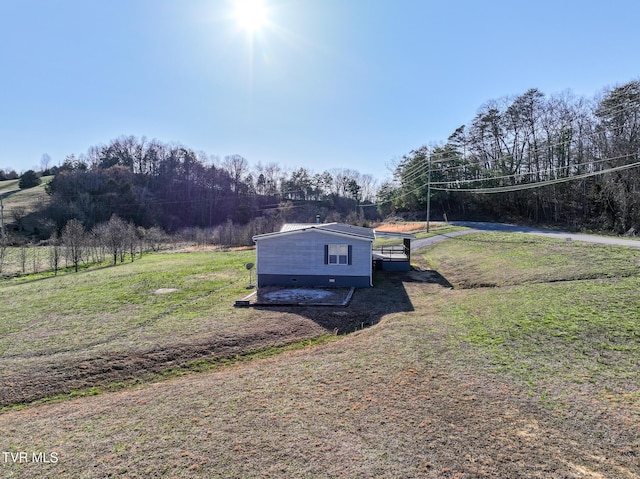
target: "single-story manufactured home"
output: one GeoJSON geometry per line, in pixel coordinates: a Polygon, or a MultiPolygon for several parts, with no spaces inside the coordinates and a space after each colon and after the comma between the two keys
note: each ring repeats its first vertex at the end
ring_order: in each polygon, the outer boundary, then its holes
{"type": "Polygon", "coordinates": [[[377,234],[373,229],[337,223],[286,224],[277,232],[257,235],[252,238],[256,244],[256,262],[258,287],[273,286],[371,287],[373,283],[373,275],[374,267],[397,270],[409,269],[409,242],[412,235],[395,235],[405,240],[402,251],[395,250],[393,255],[374,253],[373,244],[377,234]],[[384,268],[385,261],[394,262],[393,268],[384,268]]]}

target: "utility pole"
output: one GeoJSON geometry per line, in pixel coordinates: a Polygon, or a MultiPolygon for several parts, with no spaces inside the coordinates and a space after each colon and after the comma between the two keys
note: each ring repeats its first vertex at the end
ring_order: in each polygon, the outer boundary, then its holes
{"type": "Polygon", "coordinates": [[[0,228],[2,240],[4,240],[5,236],[4,217],[4,208],[3,199],[0,195],[0,228]]]}
{"type": "Polygon", "coordinates": [[[430,195],[431,185],[431,158],[428,152],[427,154],[428,166],[427,192],[427,196],[426,217],[426,231],[429,232],[430,230],[430,199],[431,193],[430,195]]]}

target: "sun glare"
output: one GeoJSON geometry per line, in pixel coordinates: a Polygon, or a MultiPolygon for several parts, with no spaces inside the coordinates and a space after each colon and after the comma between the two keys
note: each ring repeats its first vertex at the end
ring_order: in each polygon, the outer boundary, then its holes
{"type": "Polygon", "coordinates": [[[250,33],[260,30],[268,21],[267,9],[264,0],[235,0],[234,12],[234,16],[240,27],[250,33]]]}

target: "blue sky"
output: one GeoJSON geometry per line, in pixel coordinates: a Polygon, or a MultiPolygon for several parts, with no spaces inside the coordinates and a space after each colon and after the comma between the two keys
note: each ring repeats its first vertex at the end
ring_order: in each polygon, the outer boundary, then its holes
{"type": "Polygon", "coordinates": [[[303,166],[317,172],[333,168],[352,168],[384,180],[391,162],[419,146],[444,141],[458,126],[469,122],[484,102],[536,88],[549,95],[568,90],[590,98],[606,88],[640,78],[640,36],[637,31],[640,5],[636,0],[520,2],[516,1],[310,0],[266,0],[269,23],[250,36],[233,17],[233,0],[0,0],[0,168],[22,170],[39,167],[42,154],[50,155],[53,165],[124,134],[178,144],[219,157],[239,153],[252,164],[275,162],[286,168],[303,166]]]}

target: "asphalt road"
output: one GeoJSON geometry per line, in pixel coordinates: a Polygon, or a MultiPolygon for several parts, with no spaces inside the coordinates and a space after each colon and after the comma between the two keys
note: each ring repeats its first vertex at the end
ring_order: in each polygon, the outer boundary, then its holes
{"type": "Polygon", "coordinates": [[[475,222],[455,221],[449,224],[470,228],[469,230],[465,230],[444,234],[429,238],[414,240],[411,243],[411,252],[448,239],[467,234],[486,231],[513,232],[543,236],[574,241],[581,241],[595,243],[627,246],[640,248],[640,241],[623,238],[581,234],[538,228],[499,223],[475,222]]]}

